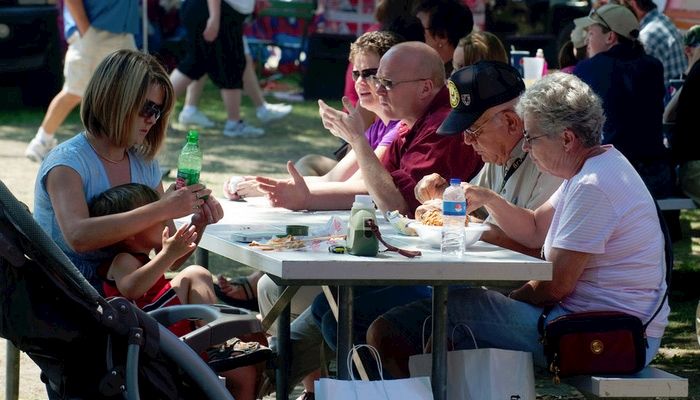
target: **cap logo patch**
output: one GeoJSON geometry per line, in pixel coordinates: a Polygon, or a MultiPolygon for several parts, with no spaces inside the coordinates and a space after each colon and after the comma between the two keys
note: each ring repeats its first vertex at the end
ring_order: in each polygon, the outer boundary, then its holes
{"type": "Polygon", "coordinates": [[[459,92],[455,84],[452,80],[448,80],[447,84],[449,92],[449,100],[451,108],[455,108],[459,105],[459,101],[460,97],[459,92]]]}
{"type": "Polygon", "coordinates": [[[462,95],[461,96],[461,100],[463,104],[467,107],[469,107],[471,103],[471,98],[470,94],[464,94],[462,95]]]}

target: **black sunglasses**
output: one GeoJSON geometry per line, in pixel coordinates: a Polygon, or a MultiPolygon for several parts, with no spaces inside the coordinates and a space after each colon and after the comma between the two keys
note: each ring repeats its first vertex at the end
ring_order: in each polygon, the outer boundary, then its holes
{"type": "Polygon", "coordinates": [[[363,79],[367,79],[377,74],[378,69],[376,68],[369,68],[360,71],[356,70],[352,70],[352,77],[353,81],[357,81],[361,76],[363,79]]]}
{"type": "Polygon", "coordinates": [[[144,118],[149,118],[154,117],[155,121],[159,119],[162,113],[161,107],[155,103],[149,100],[147,100],[144,104],[139,113],[140,116],[144,118]]]}
{"type": "Polygon", "coordinates": [[[390,79],[378,77],[377,75],[371,77],[376,89],[384,88],[387,91],[391,91],[392,89],[400,84],[407,83],[422,81],[432,79],[430,78],[423,78],[415,79],[400,81],[393,81],[390,79]]]}

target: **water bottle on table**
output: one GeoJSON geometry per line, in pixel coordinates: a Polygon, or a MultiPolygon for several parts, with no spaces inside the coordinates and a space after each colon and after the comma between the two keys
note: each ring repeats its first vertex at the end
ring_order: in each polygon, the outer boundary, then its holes
{"type": "Polygon", "coordinates": [[[450,181],[450,186],[444,191],[443,198],[443,222],[441,246],[441,254],[448,256],[454,256],[461,257],[464,251],[464,230],[466,218],[466,210],[467,208],[463,190],[460,186],[461,180],[453,177],[450,181]]]}
{"type": "Polygon", "coordinates": [[[189,130],[186,143],[181,152],[178,159],[178,167],[176,183],[176,188],[179,189],[183,187],[198,183],[202,166],[202,152],[199,146],[198,139],[198,132],[195,130],[189,130]]]}

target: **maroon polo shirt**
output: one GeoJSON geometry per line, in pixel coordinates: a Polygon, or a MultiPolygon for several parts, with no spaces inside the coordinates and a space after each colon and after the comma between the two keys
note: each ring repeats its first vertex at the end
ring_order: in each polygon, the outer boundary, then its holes
{"type": "Polygon", "coordinates": [[[391,174],[395,184],[402,194],[409,207],[411,215],[415,213],[415,209],[420,205],[414,194],[414,188],[418,181],[426,175],[436,173],[447,179],[454,178],[459,178],[463,181],[468,181],[477,174],[483,164],[482,159],[475,152],[472,147],[464,143],[461,135],[442,136],[435,132],[450,112],[448,88],[443,87],[430,104],[426,111],[416,122],[410,130],[404,125],[399,127],[399,135],[390,147],[382,162],[384,166],[391,174]]]}

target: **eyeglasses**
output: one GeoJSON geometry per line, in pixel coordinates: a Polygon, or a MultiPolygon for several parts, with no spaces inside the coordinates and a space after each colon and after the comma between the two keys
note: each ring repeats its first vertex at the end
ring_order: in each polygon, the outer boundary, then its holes
{"type": "Polygon", "coordinates": [[[590,14],[589,16],[592,17],[597,17],[605,28],[610,31],[612,31],[612,29],[610,26],[600,14],[594,9],[593,9],[590,14]]]}
{"type": "Polygon", "coordinates": [[[424,78],[408,80],[400,81],[393,81],[390,79],[385,78],[381,78],[375,75],[371,77],[371,78],[374,85],[377,90],[383,87],[385,90],[390,91],[396,86],[403,83],[415,82],[427,80],[431,78],[424,78]]]}
{"type": "Polygon", "coordinates": [[[161,107],[155,103],[149,100],[147,100],[144,104],[139,113],[139,117],[140,116],[144,118],[149,118],[153,117],[156,121],[159,119],[162,113],[161,107]]]}
{"type": "Polygon", "coordinates": [[[378,69],[376,68],[368,68],[370,69],[365,69],[360,71],[356,70],[352,70],[352,77],[353,81],[357,81],[361,76],[364,79],[368,79],[376,75],[378,69]]]}
{"type": "Polygon", "coordinates": [[[537,139],[542,137],[547,136],[547,134],[543,134],[538,136],[533,137],[529,136],[526,130],[523,130],[523,136],[529,146],[531,146],[532,142],[537,139]]]}
{"type": "Polygon", "coordinates": [[[468,128],[464,130],[465,140],[468,138],[475,141],[482,133],[483,128],[490,122],[498,115],[509,110],[502,110],[495,113],[484,122],[478,127],[474,129],[468,128]]]}

